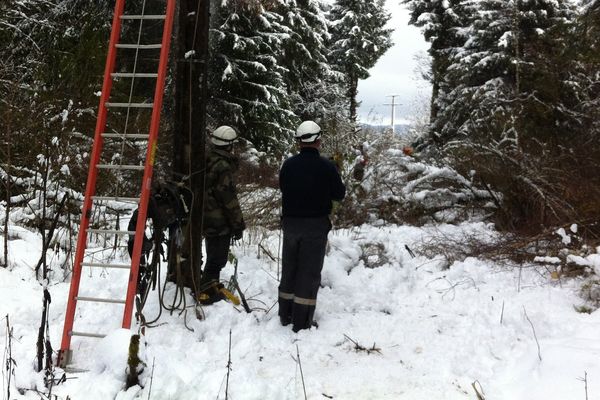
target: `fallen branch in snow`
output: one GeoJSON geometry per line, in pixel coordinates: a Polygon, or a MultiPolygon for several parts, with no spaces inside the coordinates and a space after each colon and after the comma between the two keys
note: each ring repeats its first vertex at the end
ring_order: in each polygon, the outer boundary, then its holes
{"type": "Polygon", "coordinates": [[[485,400],[485,398],[483,395],[483,390],[480,382],[478,381],[476,381],[472,383],[472,386],[476,394],[477,398],[477,400],[485,400]],[[479,390],[476,385],[477,383],[479,386],[479,390]]]}
{"type": "Polygon", "coordinates": [[[152,399],[151,398],[151,393],[153,381],[154,372],[155,364],[155,356],[153,359],[150,381],[148,393],[148,400],[152,399]]]}
{"type": "Polygon", "coordinates": [[[304,395],[305,400],[307,400],[307,397],[305,383],[300,357],[298,344],[296,344],[297,352],[297,361],[299,368],[301,376],[302,383],[304,395]]]}
{"type": "MultiPolygon", "coordinates": [[[[261,244],[259,243],[258,245],[260,250],[262,250],[263,253],[274,262],[278,262],[278,258],[277,258],[271,254],[271,252],[261,244]]],[[[260,252],[258,253],[260,256],[260,252]]]]}
{"type": "Polygon", "coordinates": [[[380,348],[377,348],[375,342],[371,348],[366,348],[358,343],[358,342],[349,337],[348,335],[344,334],[344,337],[348,340],[354,344],[354,350],[357,352],[366,352],[369,356],[371,353],[375,353],[382,354],[380,348]]]}
{"type": "Polygon", "coordinates": [[[404,246],[405,248],[408,252],[411,257],[411,258],[415,258],[415,256],[414,252],[410,249],[408,245],[405,244],[404,246]]]}
{"type": "Polygon", "coordinates": [[[265,315],[268,314],[269,314],[269,313],[275,306],[276,305],[278,304],[278,301],[276,300],[271,307],[269,307],[266,311],[265,315]]]}
{"type": "Polygon", "coordinates": [[[9,319],[9,315],[6,315],[6,335],[5,348],[3,357],[3,361],[4,367],[2,370],[3,380],[3,384],[6,383],[6,400],[10,400],[11,379],[14,374],[14,368],[16,364],[15,360],[12,357],[12,348],[13,328],[11,328],[9,319]]]}
{"type": "Polygon", "coordinates": [[[536,341],[538,351],[538,355],[540,362],[542,361],[540,345],[536,334],[535,328],[532,322],[528,316],[526,310],[524,306],[523,305],[524,314],[526,318],[529,322],[532,328],[533,333],[535,341],[536,341]]]}
{"type": "Polygon", "coordinates": [[[228,352],[227,373],[226,378],[225,399],[227,400],[228,398],[228,393],[229,379],[231,368],[231,351],[232,335],[232,331],[230,328],[229,337],[229,347],[228,352]]]}

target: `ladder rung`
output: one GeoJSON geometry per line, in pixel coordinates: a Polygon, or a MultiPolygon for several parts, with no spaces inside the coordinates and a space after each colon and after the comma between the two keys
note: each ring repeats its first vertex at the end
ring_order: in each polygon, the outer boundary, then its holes
{"type": "Polygon", "coordinates": [[[88,229],[87,231],[88,233],[105,234],[126,235],[135,235],[136,231],[128,231],[114,230],[94,229],[88,229]]]}
{"type": "Polygon", "coordinates": [[[82,373],[86,373],[89,372],[89,369],[80,368],[71,366],[67,366],[63,368],[65,372],[72,374],[82,373]]]}
{"type": "Polygon", "coordinates": [[[108,108],[145,108],[149,109],[153,108],[153,103],[116,103],[108,102],[104,105],[108,108]]]}
{"type": "Polygon", "coordinates": [[[160,49],[162,48],[162,44],[149,44],[145,45],[131,44],[115,44],[116,48],[121,49],[160,49]]]}
{"type": "Polygon", "coordinates": [[[102,137],[104,138],[121,139],[125,140],[129,139],[134,140],[148,140],[148,134],[131,134],[111,133],[102,133],[102,137]]]}
{"type": "Polygon", "coordinates": [[[83,332],[72,331],[70,334],[72,336],[90,337],[97,338],[103,338],[107,336],[104,334],[91,333],[83,332]]]}
{"type": "Polygon", "coordinates": [[[124,197],[98,196],[92,196],[92,199],[96,201],[109,201],[126,202],[130,202],[139,203],[140,199],[136,197],[124,197]]]}
{"type": "Polygon", "coordinates": [[[159,74],[155,73],[139,73],[135,72],[137,73],[111,73],[111,77],[116,78],[157,78],[159,74]]]}
{"type": "Polygon", "coordinates": [[[84,297],[76,297],[77,300],[80,301],[94,302],[103,303],[125,304],[125,300],[111,299],[104,298],[84,297]]]}
{"type": "Polygon", "coordinates": [[[130,269],[130,265],[128,264],[114,264],[96,263],[92,263],[82,262],[81,265],[87,267],[97,267],[104,268],[125,269],[130,269]]]}
{"type": "Polygon", "coordinates": [[[123,170],[136,170],[140,171],[145,169],[145,166],[137,165],[128,165],[108,164],[98,164],[97,167],[98,169],[102,169],[123,170]]]}
{"type": "Polygon", "coordinates": [[[164,15],[122,15],[119,17],[123,20],[163,20],[167,17],[164,15]]]}

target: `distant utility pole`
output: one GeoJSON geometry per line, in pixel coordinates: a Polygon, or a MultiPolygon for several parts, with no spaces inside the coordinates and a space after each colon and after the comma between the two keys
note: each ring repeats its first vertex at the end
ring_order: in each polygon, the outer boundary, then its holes
{"type": "Polygon", "coordinates": [[[396,107],[401,105],[400,103],[396,103],[395,100],[396,97],[400,97],[400,95],[390,95],[385,97],[391,97],[393,102],[384,104],[384,105],[388,105],[391,106],[391,123],[392,133],[395,133],[395,113],[396,107]]]}

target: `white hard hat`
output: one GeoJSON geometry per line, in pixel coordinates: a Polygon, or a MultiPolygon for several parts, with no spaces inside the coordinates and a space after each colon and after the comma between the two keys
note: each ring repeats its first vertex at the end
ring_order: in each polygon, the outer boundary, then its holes
{"type": "Polygon", "coordinates": [[[301,123],[298,127],[294,136],[296,140],[305,143],[312,143],[319,139],[321,135],[321,130],[320,126],[313,121],[308,120],[301,123]]]}
{"type": "Polygon", "coordinates": [[[221,126],[216,129],[210,135],[211,141],[214,145],[221,146],[225,146],[229,145],[233,143],[237,140],[237,133],[232,127],[228,126],[221,126]]]}

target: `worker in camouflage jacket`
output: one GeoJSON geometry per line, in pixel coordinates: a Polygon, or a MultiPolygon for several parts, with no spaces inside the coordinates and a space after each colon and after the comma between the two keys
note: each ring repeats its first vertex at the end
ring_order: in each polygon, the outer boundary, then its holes
{"type": "Polygon", "coordinates": [[[205,238],[206,254],[206,260],[199,286],[198,300],[204,304],[211,304],[224,298],[220,290],[223,286],[219,283],[220,272],[227,262],[231,240],[241,240],[245,225],[240,207],[233,177],[238,168],[238,160],[232,153],[233,144],[237,138],[236,130],[228,126],[220,126],[209,136],[213,145],[207,156],[206,164],[205,193],[203,219],[203,234],[205,238]]]}

